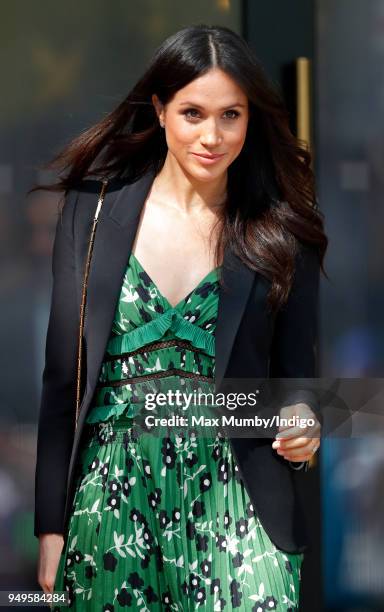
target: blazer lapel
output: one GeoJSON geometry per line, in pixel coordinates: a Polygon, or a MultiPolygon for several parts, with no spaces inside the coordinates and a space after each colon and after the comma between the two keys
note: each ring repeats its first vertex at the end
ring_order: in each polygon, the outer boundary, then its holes
{"type": "MultiPolygon", "coordinates": [[[[93,395],[111,329],[124,275],[138,226],[141,212],[155,176],[154,170],[150,170],[135,182],[122,187],[114,201],[110,205],[106,198],[113,198],[113,193],[107,193],[100,215],[96,232],[88,281],[86,312],[84,331],[87,350],[87,384],[88,400],[93,395]]],[[[224,377],[233,344],[249,295],[256,273],[251,270],[227,247],[224,254],[223,269],[224,287],[220,286],[218,315],[215,338],[215,386],[217,391],[224,377]]],[[[79,425],[84,418],[88,402],[84,402],[79,418],[79,425]]]]}
{"type": "Polygon", "coordinates": [[[226,371],[232,348],[249,296],[254,281],[257,277],[257,273],[244,264],[234,253],[228,245],[224,250],[223,267],[223,275],[224,287],[220,285],[219,296],[218,312],[215,335],[215,391],[218,392],[226,371]]]}
{"type": "Polygon", "coordinates": [[[153,181],[154,176],[152,172],[146,174],[136,182],[123,186],[114,201],[110,203],[107,198],[113,198],[113,194],[107,194],[100,213],[95,237],[88,281],[86,313],[86,319],[84,327],[87,349],[87,375],[88,383],[93,391],[97,383],[97,379],[109,337],[124,275],[136,233],[142,208],[153,181]]]}

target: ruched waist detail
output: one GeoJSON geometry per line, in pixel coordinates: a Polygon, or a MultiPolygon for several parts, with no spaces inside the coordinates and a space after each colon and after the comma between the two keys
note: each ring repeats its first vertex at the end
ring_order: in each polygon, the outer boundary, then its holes
{"type": "Polygon", "coordinates": [[[93,407],[87,418],[87,423],[94,423],[120,417],[123,413],[129,418],[133,418],[144,409],[145,398],[148,393],[165,392],[170,389],[198,389],[202,385],[207,392],[214,381],[209,379],[214,373],[214,336],[207,331],[188,321],[177,310],[168,310],[157,318],[127,333],[111,337],[108,343],[93,407]],[[159,348],[152,349],[151,344],[168,338],[189,342],[191,347],[181,349],[178,353],[174,347],[162,350],[168,355],[166,369],[162,367],[159,348]],[[136,350],[147,347],[147,351],[141,352],[141,359],[138,363],[136,350]],[[175,375],[169,365],[171,359],[179,375],[175,375]],[[193,372],[192,367],[196,359],[200,367],[193,372]],[[184,354],[184,361],[176,361],[182,357],[182,350],[184,354]],[[146,367],[140,367],[144,362],[146,367]],[[145,356],[147,361],[142,361],[145,356]]]}
{"type": "Polygon", "coordinates": [[[116,336],[109,340],[106,351],[111,356],[118,355],[131,352],[143,347],[149,343],[159,340],[172,333],[172,337],[176,337],[181,339],[190,341],[195,348],[202,350],[212,357],[215,355],[215,344],[214,337],[207,331],[185,319],[176,309],[170,309],[155,319],[127,333],[116,336]]]}

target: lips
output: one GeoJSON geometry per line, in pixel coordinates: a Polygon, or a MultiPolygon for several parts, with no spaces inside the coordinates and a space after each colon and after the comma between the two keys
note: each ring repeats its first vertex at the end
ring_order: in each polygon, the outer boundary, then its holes
{"type": "Polygon", "coordinates": [[[194,153],[194,154],[207,159],[216,159],[223,156],[225,154],[216,154],[212,155],[204,154],[194,153]]]}

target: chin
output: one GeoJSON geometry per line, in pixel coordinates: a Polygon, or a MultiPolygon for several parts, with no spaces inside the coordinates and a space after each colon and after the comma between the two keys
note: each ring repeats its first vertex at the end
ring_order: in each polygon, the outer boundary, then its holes
{"type": "Polygon", "coordinates": [[[195,167],[191,168],[185,166],[184,169],[188,174],[197,180],[203,181],[209,181],[220,176],[226,172],[227,166],[225,168],[203,167],[197,171],[195,167]]]}

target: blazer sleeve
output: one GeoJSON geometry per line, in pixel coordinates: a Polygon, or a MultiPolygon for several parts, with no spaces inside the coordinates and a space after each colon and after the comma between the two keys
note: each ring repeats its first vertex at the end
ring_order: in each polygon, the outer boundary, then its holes
{"type": "MultiPolygon", "coordinates": [[[[281,407],[300,403],[306,403],[316,415],[321,424],[323,421],[319,406],[319,396],[315,381],[305,380],[306,378],[313,379],[317,376],[318,326],[318,305],[319,293],[320,261],[317,249],[301,243],[297,256],[294,277],[288,300],[276,315],[270,362],[270,377],[280,379],[277,383],[282,401],[281,407]]],[[[301,467],[305,464],[306,471],[309,463],[303,461],[301,467]]]]}
{"type": "Polygon", "coordinates": [[[78,192],[71,190],[66,194],[62,213],[57,222],[52,257],[52,269],[53,281],[50,310],[45,349],[45,365],[42,377],[42,388],[37,437],[37,450],[35,474],[35,497],[34,534],[37,538],[42,533],[63,533],[63,525],[66,496],[66,484],[74,434],[75,416],[77,354],[78,347],[79,307],[76,298],[73,222],[75,205],[77,201],[78,192]]]}

